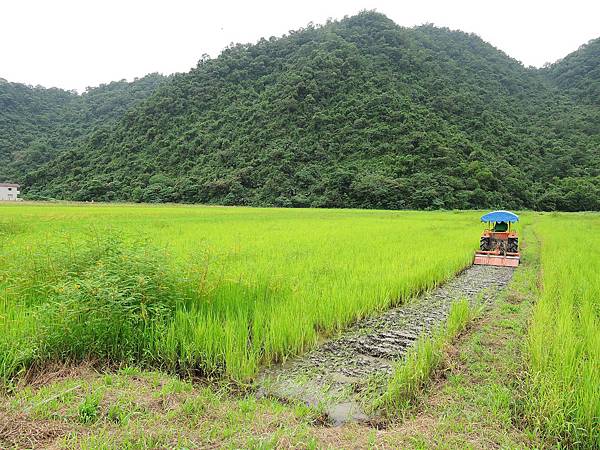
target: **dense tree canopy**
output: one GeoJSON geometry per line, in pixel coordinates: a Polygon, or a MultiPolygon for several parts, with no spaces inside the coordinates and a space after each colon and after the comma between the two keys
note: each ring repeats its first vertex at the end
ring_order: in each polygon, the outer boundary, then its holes
{"type": "Polygon", "coordinates": [[[571,95],[576,99],[582,102],[596,105],[600,107],[600,37],[583,45],[576,51],[559,61],[546,67],[542,71],[547,78],[554,84],[571,95]]]}
{"type": "MultiPolygon", "coordinates": [[[[280,38],[263,39],[254,45],[231,46],[215,59],[202,59],[191,72],[176,75],[161,83],[155,75],[136,91],[134,82],[113,90],[108,85],[79,96],[63,91],[12,86],[25,92],[21,97],[34,99],[15,103],[12,123],[0,118],[3,131],[0,152],[13,156],[11,178],[22,183],[30,198],[151,202],[193,202],[248,205],[384,208],[456,208],[489,207],[559,209],[569,210],[600,209],[600,108],[580,89],[582,77],[600,79],[600,75],[581,69],[582,76],[557,76],[561,64],[586,67],[585,53],[574,63],[571,55],[550,69],[528,69],[474,35],[427,26],[405,29],[378,13],[367,12],[336,22],[308,27],[280,38]],[[25,152],[27,164],[21,164],[25,152]]],[[[5,83],[0,85],[0,107],[3,103],[5,83]]]]}
{"type": "Polygon", "coordinates": [[[166,78],[155,73],[129,83],[125,81],[114,82],[94,88],[89,88],[81,96],[76,93],[55,88],[32,87],[0,79],[0,160],[6,163],[0,165],[0,180],[22,180],[25,174],[52,160],[63,150],[75,147],[95,129],[117,120],[129,109],[149,96],[166,78]]]}

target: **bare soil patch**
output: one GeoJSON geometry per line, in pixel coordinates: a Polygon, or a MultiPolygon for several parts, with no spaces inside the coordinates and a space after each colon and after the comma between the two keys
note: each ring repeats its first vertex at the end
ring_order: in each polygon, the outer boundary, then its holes
{"type": "Polygon", "coordinates": [[[0,412],[0,448],[51,448],[53,442],[59,438],[66,435],[75,429],[72,425],[62,422],[51,420],[33,419],[24,414],[17,415],[0,412]]]}

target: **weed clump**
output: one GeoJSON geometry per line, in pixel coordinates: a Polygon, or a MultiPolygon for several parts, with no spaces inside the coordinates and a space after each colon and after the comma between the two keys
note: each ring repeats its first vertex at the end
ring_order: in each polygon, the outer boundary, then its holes
{"type": "Polygon", "coordinates": [[[78,411],[78,417],[80,422],[84,424],[88,424],[92,423],[96,421],[99,415],[100,411],[99,404],[100,400],[98,396],[92,394],[87,396],[79,406],[78,411]]]}
{"type": "Polygon", "coordinates": [[[131,361],[143,359],[149,333],[153,328],[169,319],[176,305],[175,287],[158,252],[147,245],[127,244],[114,239],[108,239],[99,243],[100,247],[83,270],[69,274],[64,282],[57,286],[49,302],[39,307],[37,312],[41,330],[40,335],[45,355],[51,359],[71,359],[98,358],[119,361],[131,361]]]}
{"type": "Polygon", "coordinates": [[[55,273],[45,281],[48,285],[38,291],[38,297],[33,305],[3,304],[4,317],[0,318],[0,326],[7,331],[0,338],[0,377],[6,386],[16,376],[34,366],[39,366],[54,361],[76,361],[88,360],[115,363],[142,362],[149,358],[150,341],[158,328],[163,328],[173,314],[179,297],[175,279],[167,269],[164,253],[142,241],[127,242],[109,233],[102,237],[95,236],[75,254],[62,261],[64,272],[59,282],[55,282],[55,273]]]}

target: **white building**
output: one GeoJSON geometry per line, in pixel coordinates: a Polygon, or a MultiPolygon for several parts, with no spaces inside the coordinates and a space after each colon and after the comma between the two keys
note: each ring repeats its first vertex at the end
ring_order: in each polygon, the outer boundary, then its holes
{"type": "Polygon", "coordinates": [[[0,183],[0,201],[14,201],[21,200],[17,197],[20,193],[18,184],[4,183],[0,183]]]}

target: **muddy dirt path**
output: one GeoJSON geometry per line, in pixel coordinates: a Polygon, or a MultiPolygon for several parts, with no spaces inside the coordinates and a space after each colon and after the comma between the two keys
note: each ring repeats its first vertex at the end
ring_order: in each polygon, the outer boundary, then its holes
{"type": "Polygon", "coordinates": [[[321,407],[335,426],[351,420],[360,421],[369,420],[360,407],[359,395],[370,376],[379,374],[383,375],[391,373],[395,362],[400,359],[422,334],[429,333],[447,318],[451,304],[462,298],[467,298],[471,303],[480,300],[489,304],[508,283],[512,277],[513,269],[504,267],[472,266],[440,287],[415,298],[403,305],[389,310],[380,315],[363,319],[355,324],[340,336],[327,342],[301,357],[290,360],[286,364],[264,370],[258,377],[258,396],[267,395],[286,400],[300,400],[312,406],[321,407]]]}

